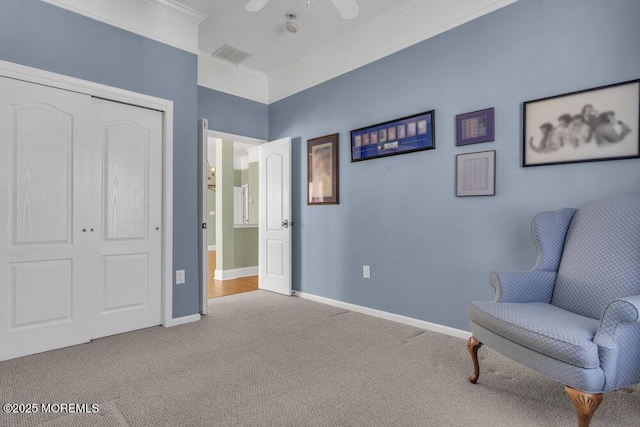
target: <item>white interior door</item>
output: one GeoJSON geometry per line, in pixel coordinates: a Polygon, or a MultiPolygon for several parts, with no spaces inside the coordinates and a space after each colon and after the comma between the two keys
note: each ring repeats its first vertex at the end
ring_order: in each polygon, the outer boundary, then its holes
{"type": "Polygon", "coordinates": [[[90,307],[85,303],[91,299],[91,290],[78,284],[93,279],[87,267],[91,257],[86,249],[90,242],[90,148],[81,142],[94,137],[89,118],[92,100],[89,96],[0,77],[0,361],[12,358],[89,341],[88,319],[90,307]]]}
{"type": "Polygon", "coordinates": [[[162,112],[94,98],[96,117],[99,122],[99,137],[95,138],[92,183],[92,210],[91,235],[98,253],[94,258],[93,280],[98,286],[92,301],[96,304],[94,309],[96,314],[93,338],[161,324],[161,253],[162,229],[162,112]]]}
{"type": "Polygon", "coordinates": [[[291,139],[289,137],[260,145],[259,193],[259,288],[287,295],[292,295],[291,266],[291,227],[293,223],[291,219],[291,139]]]}

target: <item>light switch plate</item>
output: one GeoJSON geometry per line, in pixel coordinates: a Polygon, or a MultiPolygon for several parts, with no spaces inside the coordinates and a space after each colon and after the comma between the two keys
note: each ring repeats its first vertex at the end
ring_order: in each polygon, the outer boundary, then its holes
{"type": "Polygon", "coordinates": [[[370,266],[367,265],[363,265],[363,278],[367,278],[367,279],[371,277],[370,274],[370,266]]]}
{"type": "Polygon", "coordinates": [[[185,282],[185,270],[177,270],[176,273],[176,284],[184,284],[185,282]]]}

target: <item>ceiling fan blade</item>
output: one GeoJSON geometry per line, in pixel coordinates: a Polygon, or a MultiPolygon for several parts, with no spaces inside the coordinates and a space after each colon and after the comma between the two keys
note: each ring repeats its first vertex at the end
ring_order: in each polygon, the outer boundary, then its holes
{"type": "Polygon", "coordinates": [[[260,10],[267,4],[269,0],[249,0],[246,6],[246,10],[250,12],[256,12],[260,10]]]}
{"type": "Polygon", "coordinates": [[[356,17],[359,13],[359,7],[355,0],[331,0],[343,19],[350,20],[356,17]]]}

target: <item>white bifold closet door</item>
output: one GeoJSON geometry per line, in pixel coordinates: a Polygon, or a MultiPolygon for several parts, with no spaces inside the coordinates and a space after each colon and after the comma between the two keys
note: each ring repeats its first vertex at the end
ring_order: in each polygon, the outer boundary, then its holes
{"type": "Polygon", "coordinates": [[[94,156],[92,183],[92,221],[94,246],[98,252],[92,269],[97,287],[93,301],[97,304],[93,313],[97,314],[95,336],[104,336],[161,324],[161,301],[162,143],[162,112],[96,99],[95,103],[99,120],[99,155],[94,156]]]}
{"type": "Polygon", "coordinates": [[[162,113],[97,99],[86,95],[6,78],[0,78],[0,361],[12,358],[85,342],[98,337],[159,324],[161,313],[160,289],[161,253],[161,181],[162,113]]]}

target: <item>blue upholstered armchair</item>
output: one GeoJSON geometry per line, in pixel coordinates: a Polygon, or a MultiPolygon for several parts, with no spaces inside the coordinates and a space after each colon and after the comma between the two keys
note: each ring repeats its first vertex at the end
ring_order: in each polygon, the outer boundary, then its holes
{"type": "Polygon", "coordinates": [[[587,427],[604,393],[640,382],[640,197],[623,197],[590,204],[578,210],[567,208],[554,212],[541,212],[532,221],[532,234],[539,255],[533,270],[523,272],[491,272],[490,283],[495,289],[494,301],[488,302],[472,301],[467,308],[473,333],[468,345],[475,371],[469,379],[475,384],[479,376],[477,352],[481,345],[485,344],[508,357],[563,383],[578,413],[579,425],[587,427]]]}

